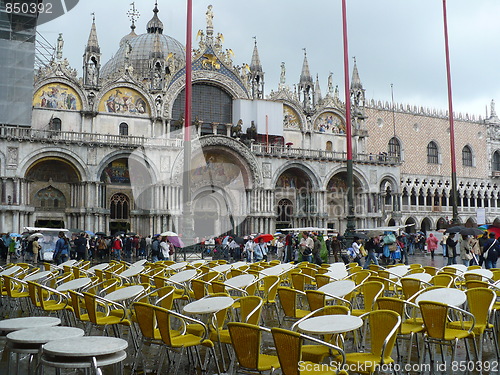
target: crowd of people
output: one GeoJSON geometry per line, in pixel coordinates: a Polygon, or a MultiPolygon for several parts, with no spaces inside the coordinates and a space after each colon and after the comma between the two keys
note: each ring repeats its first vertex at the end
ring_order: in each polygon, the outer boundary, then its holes
{"type": "MultiPolygon", "coordinates": [[[[382,235],[363,236],[358,235],[350,246],[346,246],[346,240],[336,234],[325,235],[307,232],[284,234],[278,233],[268,238],[263,236],[251,235],[242,237],[226,235],[199,240],[199,251],[215,259],[255,262],[266,260],[270,257],[286,262],[307,261],[318,264],[326,262],[356,262],[367,269],[370,264],[410,263],[409,256],[419,253],[429,254],[433,260],[439,248],[449,264],[479,265],[487,268],[496,268],[498,258],[500,254],[500,242],[495,238],[495,234],[486,232],[480,236],[443,233],[440,239],[432,233],[427,236],[422,232],[411,234],[403,232],[399,235],[393,232],[387,232],[382,235]]],[[[60,232],[53,251],[53,259],[57,264],[69,259],[102,261],[111,259],[124,260],[147,258],[153,261],[173,259],[179,249],[171,243],[168,236],[155,235],[142,236],[138,234],[109,236],[93,236],[85,232],[74,234],[69,239],[64,232],[60,232]]],[[[20,258],[36,263],[48,259],[41,259],[42,240],[31,236],[13,237],[8,233],[2,233],[0,239],[0,260],[20,258]]]]}

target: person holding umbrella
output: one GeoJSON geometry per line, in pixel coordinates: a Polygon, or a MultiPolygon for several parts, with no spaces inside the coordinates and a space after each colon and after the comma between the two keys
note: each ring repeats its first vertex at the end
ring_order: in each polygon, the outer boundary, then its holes
{"type": "Polygon", "coordinates": [[[263,259],[267,258],[267,246],[265,242],[265,238],[261,237],[263,236],[259,236],[255,239],[259,239],[257,244],[253,249],[253,261],[256,262],[262,261],[263,259]]]}
{"type": "Polygon", "coordinates": [[[447,248],[447,252],[448,260],[447,265],[457,264],[456,263],[456,259],[455,259],[457,254],[456,251],[457,242],[458,241],[454,240],[455,236],[456,233],[450,233],[446,241],[447,248]]]}

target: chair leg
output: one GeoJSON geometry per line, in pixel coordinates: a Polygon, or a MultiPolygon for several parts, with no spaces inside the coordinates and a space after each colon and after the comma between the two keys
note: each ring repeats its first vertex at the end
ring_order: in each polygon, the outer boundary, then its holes
{"type": "Polygon", "coordinates": [[[495,328],[494,326],[492,330],[493,334],[493,338],[496,352],[497,358],[498,359],[500,359],[500,355],[498,342],[497,331],[496,333],[495,328]]]}

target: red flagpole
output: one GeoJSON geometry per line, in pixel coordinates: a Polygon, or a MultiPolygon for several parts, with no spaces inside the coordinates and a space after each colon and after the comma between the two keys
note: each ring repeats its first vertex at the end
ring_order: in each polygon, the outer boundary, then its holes
{"type": "Polygon", "coordinates": [[[453,104],[452,95],[451,72],[450,65],[449,46],[448,33],[446,0],[443,0],[443,17],[444,31],[445,47],[446,65],[447,79],[448,101],[449,122],[450,128],[450,147],[451,167],[452,189],[452,195],[451,193],[453,215],[452,219],[454,224],[458,223],[457,191],[456,168],[455,136],[454,131],[454,125],[453,104]]]}

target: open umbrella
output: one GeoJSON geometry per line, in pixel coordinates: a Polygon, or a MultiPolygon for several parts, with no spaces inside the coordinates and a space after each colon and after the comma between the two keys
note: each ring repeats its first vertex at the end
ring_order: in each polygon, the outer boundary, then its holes
{"type": "Polygon", "coordinates": [[[168,236],[168,239],[170,243],[176,247],[180,247],[180,248],[185,246],[182,240],[177,236],[168,236]]]}
{"type": "Polygon", "coordinates": [[[254,242],[257,243],[261,241],[259,240],[263,240],[265,242],[269,242],[273,240],[274,238],[275,237],[271,234],[262,234],[254,238],[254,242]]]}
{"type": "Polygon", "coordinates": [[[22,235],[17,233],[10,233],[10,235],[8,236],[17,238],[22,237],[22,235]]]}
{"type": "Polygon", "coordinates": [[[236,243],[241,245],[245,243],[245,239],[241,237],[235,237],[234,240],[236,243]]]}
{"type": "Polygon", "coordinates": [[[162,236],[167,236],[169,237],[174,236],[178,236],[178,234],[174,232],[170,231],[167,231],[160,234],[162,236]]]}
{"type": "Polygon", "coordinates": [[[34,233],[32,234],[28,237],[30,240],[41,237],[43,237],[45,236],[41,233],[34,233]]]}
{"type": "Polygon", "coordinates": [[[476,235],[480,235],[484,233],[484,231],[479,228],[465,228],[458,232],[462,235],[471,235],[475,236],[476,235]]]}
{"type": "Polygon", "coordinates": [[[96,232],[95,235],[100,236],[106,236],[106,233],[104,232],[96,232]]]}
{"type": "Polygon", "coordinates": [[[445,233],[454,234],[454,233],[458,233],[466,227],[462,226],[454,226],[446,229],[445,233]]]}
{"type": "Polygon", "coordinates": [[[496,237],[496,238],[500,238],[500,228],[499,228],[496,226],[490,224],[484,225],[483,225],[478,228],[483,228],[489,233],[494,233],[496,237]]]}
{"type": "Polygon", "coordinates": [[[376,237],[380,236],[384,234],[383,231],[377,230],[370,230],[372,231],[368,231],[366,235],[370,238],[376,237]]]}
{"type": "Polygon", "coordinates": [[[76,228],[69,228],[71,229],[67,229],[72,233],[78,233],[78,234],[86,231],[84,231],[84,230],[76,228]]]}
{"type": "Polygon", "coordinates": [[[85,230],[85,233],[89,234],[91,236],[95,236],[95,233],[91,231],[87,230],[85,230]]]}

